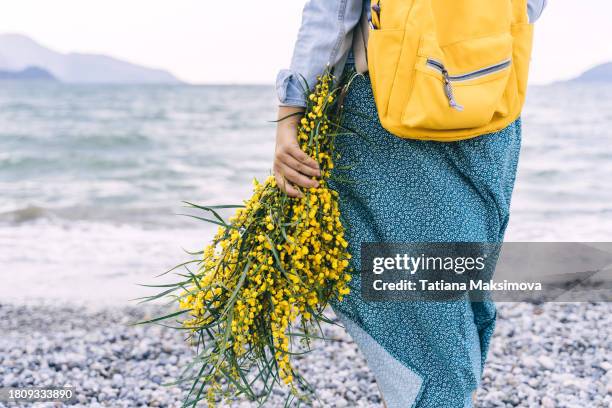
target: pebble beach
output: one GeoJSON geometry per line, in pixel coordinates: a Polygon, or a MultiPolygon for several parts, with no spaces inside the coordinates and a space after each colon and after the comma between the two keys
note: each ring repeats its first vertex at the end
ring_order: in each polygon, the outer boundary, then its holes
{"type": "MultiPolygon", "coordinates": [[[[91,309],[74,306],[0,304],[0,386],[11,387],[73,385],[77,399],[71,406],[92,407],[180,407],[184,394],[181,387],[165,385],[173,381],[193,356],[193,349],[182,340],[185,333],[155,325],[134,326],[130,324],[159,314],[160,306],[91,309]]],[[[477,396],[476,408],[513,407],[574,408],[609,407],[612,403],[612,341],[609,336],[609,329],[612,325],[612,306],[608,303],[549,303],[541,305],[522,303],[503,303],[499,306],[499,318],[482,384],[477,396]]],[[[300,368],[318,391],[318,400],[313,403],[313,407],[382,407],[376,384],[358,349],[341,327],[326,325],[326,336],[335,340],[316,343],[312,352],[300,361],[300,368]]],[[[285,395],[279,391],[265,406],[283,407],[285,395]]],[[[225,406],[244,408],[255,407],[254,403],[242,399],[225,406]]],[[[57,407],[55,403],[37,403],[36,407],[57,407]]]]}

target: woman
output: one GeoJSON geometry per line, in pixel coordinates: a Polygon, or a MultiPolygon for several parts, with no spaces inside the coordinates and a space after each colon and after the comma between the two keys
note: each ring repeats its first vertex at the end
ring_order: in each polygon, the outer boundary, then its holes
{"type": "MultiPolygon", "coordinates": [[[[502,131],[458,142],[445,143],[398,138],[385,130],[379,122],[369,77],[365,75],[354,80],[344,103],[346,110],[344,125],[351,129],[359,129],[377,148],[372,148],[357,135],[338,137],[336,146],[341,156],[343,178],[355,179],[358,183],[337,183],[333,186],[338,190],[355,269],[359,271],[360,245],[364,242],[501,242],[506,228],[521,139],[520,118],[502,131]]],[[[387,408],[438,408],[471,407],[473,395],[479,384],[496,316],[493,302],[386,302],[368,303],[361,298],[359,276],[354,277],[351,294],[333,308],[365,356],[382,392],[387,408]]],[[[290,70],[283,70],[278,74],[279,118],[287,118],[278,123],[274,170],[278,184],[292,197],[301,195],[299,187],[316,187],[319,171],[316,162],[300,150],[296,141],[298,115],[289,116],[305,107],[301,77],[312,83],[329,63],[338,73],[352,64],[353,33],[363,13],[369,13],[370,5],[368,0],[311,0],[306,4],[290,70]]],[[[527,12],[531,23],[538,19],[546,0],[529,0],[527,12]]]]}

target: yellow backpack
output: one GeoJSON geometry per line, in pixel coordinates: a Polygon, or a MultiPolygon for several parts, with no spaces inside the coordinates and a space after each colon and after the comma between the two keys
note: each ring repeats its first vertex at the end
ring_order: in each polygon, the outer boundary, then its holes
{"type": "Polygon", "coordinates": [[[378,112],[383,127],[397,136],[414,139],[445,141],[455,141],[474,137],[502,129],[511,123],[519,116],[525,97],[534,26],[528,22],[527,0],[372,0],[371,27],[367,44],[368,68],[378,112]]]}

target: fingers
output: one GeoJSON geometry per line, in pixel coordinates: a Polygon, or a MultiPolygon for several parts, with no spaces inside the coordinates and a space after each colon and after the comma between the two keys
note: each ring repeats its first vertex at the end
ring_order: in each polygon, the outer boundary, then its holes
{"type": "MultiPolygon", "coordinates": [[[[276,161],[274,167],[274,174],[277,181],[277,184],[280,188],[288,193],[291,190],[288,186],[294,187],[315,188],[319,186],[319,182],[295,170],[286,164],[280,161],[276,161]]],[[[302,196],[300,194],[291,196],[302,196]]]]}
{"type": "Polygon", "coordinates": [[[315,188],[319,186],[319,182],[305,175],[300,173],[287,165],[283,163],[279,163],[279,171],[282,176],[292,183],[298,186],[306,188],[315,188]]]}
{"type": "Polygon", "coordinates": [[[299,161],[293,156],[286,151],[277,151],[274,166],[274,174],[279,188],[287,193],[291,197],[302,197],[303,195],[297,187],[311,188],[315,188],[319,186],[319,182],[311,178],[320,176],[320,171],[316,162],[316,168],[308,166],[303,162],[299,161]]]}
{"type": "Polygon", "coordinates": [[[319,174],[312,174],[316,176],[320,175],[319,167],[318,163],[311,157],[307,154],[296,144],[294,145],[290,145],[287,149],[287,153],[297,160],[301,164],[307,168],[314,169],[319,172],[319,174]]]}
{"type": "Polygon", "coordinates": [[[300,161],[290,154],[289,153],[285,153],[280,155],[280,162],[302,174],[313,177],[321,177],[321,172],[315,160],[316,167],[310,166],[300,161]]]}
{"type": "Polygon", "coordinates": [[[303,196],[303,193],[296,188],[288,182],[286,180],[283,176],[275,172],[274,176],[276,180],[277,184],[281,190],[285,192],[288,196],[295,198],[299,198],[303,196]]]}

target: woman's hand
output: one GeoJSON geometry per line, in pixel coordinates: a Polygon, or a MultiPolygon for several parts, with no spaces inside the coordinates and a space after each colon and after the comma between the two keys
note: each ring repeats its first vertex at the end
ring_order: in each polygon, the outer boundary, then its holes
{"type": "Polygon", "coordinates": [[[321,173],[317,162],[300,149],[297,140],[297,134],[299,125],[302,115],[296,113],[302,113],[305,109],[296,107],[279,106],[276,139],[276,145],[274,159],[273,170],[276,181],[280,189],[285,192],[291,197],[301,197],[302,193],[299,189],[299,187],[309,188],[314,187],[318,187],[318,182],[311,177],[319,177],[321,173]]]}

